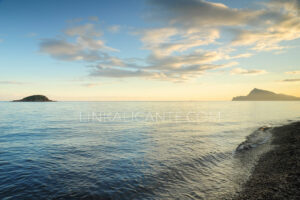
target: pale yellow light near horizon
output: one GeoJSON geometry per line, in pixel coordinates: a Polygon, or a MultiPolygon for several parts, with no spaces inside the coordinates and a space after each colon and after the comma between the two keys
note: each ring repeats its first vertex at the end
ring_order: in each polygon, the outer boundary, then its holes
{"type": "Polygon", "coordinates": [[[54,100],[63,101],[229,101],[235,96],[246,95],[254,88],[258,88],[268,90],[277,93],[281,93],[300,97],[300,90],[299,84],[291,83],[272,82],[260,83],[242,83],[238,84],[226,83],[221,84],[205,83],[197,83],[193,82],[189,83],[162,83],[158,82],[154,86],[150,84],[140,85],[135,87],[133,83],[116,83],[109,85],[102,84],[90,87],[85,87],[71,84],[59,86],[44,84],[35,87],[19,88],[16,86],[10,90],[4,90],[4,88],[0,88],[0,100],[8,101],[22,98],[26,96],[37,94],[43,94],[54,100]]]}

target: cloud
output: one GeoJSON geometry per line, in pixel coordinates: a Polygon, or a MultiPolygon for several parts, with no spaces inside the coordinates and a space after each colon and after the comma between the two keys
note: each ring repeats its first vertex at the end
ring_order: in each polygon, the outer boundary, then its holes
{"type": "Polygon", "coordinates": [[[235,59],[244,58],[248,58],[254,55],[251,53],[243,53],[241,54],[240,54],[232,56],[228,56],[227,59],[235,59]]]}
{"type": "Polygon", "coordinates": [[[231,69],[231,74],[236,75],[258,75],[268,73],[264,70],[257,70],[259,69],[249,70],[240,68],[236,68],[232,70],[231,69]]]}
{"type": "MultiPolygon", "coordinates": [[[[280,45],[280,42],[285,41],[289,41],[300,38],[300,33],[299,0],[291,0],[287,1],[283,0],[271,0],[267,2],[260,3],[261,7],[258,9],[237,9],[231,8],[221,3],[215,3],[203,0],[148,0],[152,6],[150,17],[160,22],[164,22],[167,26],[176,27],[184,30],[189,29],[194,29],[203,30],[209,28],[219,29],[223,27],[229,27],[235,29],[235,37],[232,44],[236,46],[251,46],[251,49],[257,51],[280,51],[289,47],[280,45]]],[[[177,48],[182,49],[182,47],[177,48]]]]}
{"type": "Polygon", "coordinates": [[[299,14],[300,5],[300,1],[298,0],[271,0],[270,2],[266,3],[267,6],[273,10],[281,10],[283,9],[288,12],[293,12],[293,14],[299,14]]]}
{"type": "Polygon", "coordinates": [[[300,71],[291,71],[287,72],[284,73],[288,74],[296,75],[300,74],[300,71]]]}
{"type": "Polygon", "coordinates": [[[149,77],[153,75],[151,72],[148,72],[144,70],[138,70],[122,68],[110,67],[104,67],[100,65],[96,65],[98,66],[95,66],[93,71],[91,72],[91,76],[106,77],[115,78],[119,78],[138,77],[149,77]]]}
{"type": "Polygon", "coordinates": [[[114,25],[109,27],[108,26],[108,31],[110,31],[112,33],[116,33],[120,31],[121,27],[120,25],[114,25]]]}
{"type": "Polygon", "coordinates": [[[114,51],[119,51],[115,49],[107,46],[106,46],[104,41],[99,37],[102,36],[102,32],[95,27],[94,24],[84,24],[86,25],[76,26],[64,30],[65,35],[76,39],[71,42],[66,39],[59,39],[55,38],[49,39],[45,39],[41,40],[40,45],[40,52],[47,54],[51,56],[56,59],[68,61],[84,61],[91,62],[108,59],[109,57],[107,52],[114,51]]]}
{"type": "MultiPolygon", "coordinates": [[[[42,40],[40,44],[40,51],[49,55],[56,59],[71,61],[81,61],[86,62],[90,70],[90,76],[116,78],[139,78],[179,82],[197,78],[208,72],[238,65],[237,59],[248,58],[261,51],[270,51],[281,52],[285,49],[290,48],[288,44],[282,45],[282,41],[289,41],[300,38],[299,0],[292,0],[288,1],[278,0],[263,1],[257,4],[259,8],[254,9],[231,8],[221,3],[215,3],[203,0],[151,0],[147,1],[151,7],[150,22],[156,22],[148,28],[136,29],[134,36],[141,40],[141,49],[148,53],[144,58],[122,58],[117,50],[107,45],[103,38],[105,33],[98,27],[97,23],[90,20],[87,24],[69,27],[63,31],[63,36],[58,38],[50,38],[42,40]]],[[[264,70],[237,68],[230,70],[231,74],[254,75],[268,73],[264,70]]],[[[120,26],[114,25],[107,28],[110,33],[120,32],[120,26]]]]}
{"type": "Polygon", "coordinates": [[[96,16],[90,16],[89,19],[91,21],[98,22],[99,20],[100,19],[96,16]]]}
{"type": "Polygon", "coordinates": [[[177,82],[187,81],[191,79],[196,78],[204,74],[209,70],[215,70],[233,66],[239,64],[236,62],[232,62],[221,64],[212,64],[216,61],[222,59],[223,55],[216,52],[210,52],[200,51],[178,56],[174,56],[156,57],[153,55],[148,57],[147,61],[147,65],[137,65],[134,63],[125,62],[117,59],[113,60],[108,63],[103,63],[92,67],[91,76],[103,77],[118,78],[124,78],[135,77],[158,80],[177,82]]]}
{"type": "Polygon", "coordinates": [[[214,41],[218,36],[219,32],[213,29],[204,31],[190,29],[185,31],[177,29],[168,28],[156,30],[145,30],[143,33],[143,40],[145,44],[152,52],[147,58],[140,61],[133,59],[120,59],[119,57],[113,56],[109,53],[115,51],[113,48],[107,47],[101,38],[102,33],[96,29],[94,25],[86,24],[69,28],[64,31],[65,35],[73,39],[73,40],[65,38],[43,39],[40,44],[40,51],[49,55],[56,59],[68,61],[83,61],[91,63],[90,71],[90,76],[98,77],[121,78],[126,78],[133,77],[160,80],[164,80],[176,82],[184,81],[199,77],[209,70],[214,70],[232,66],[238,64],[235,62],[228,62],[228,60],[252,56],[248,53],[231,56],[230,54],[233,50],[206,51],[199,49],[186,51],[194,47],[208,44],[214,41]],[[179,41],[172,41],[171,37],[174,35],[181,38],[179,41]],[[213,62],[225,60],[226,62],[222,64],[216,64],[213,62]],[[158,49],[162,49],[168,53],[165,53],[158,49]],[[195,41],[199,42],[193,44],[195,41]],[[179,52],[180,54],[173,54],[179,52]]]}
{"type": "Polygon", "coordinates": [[[96,28],[94,24],[86,23],[88,24],[77,26],[71,27],[67,29],[64,31],[66,35],[71,36],[78,36],[95,37],[100,37],[102,34],[102,32],[96,28]]]}
{"type": "Polygon", "coordinates": [[[88,23],[87,24],[69,27],[63,31],[63,36],[56,38],[49,38],[41,40],[40,45],[40,52],[47,54],[56,59],[67,61],[81,61],[89,63],[90,76],[98,77],[125,78],[133,77],[178,82],[188,80],[202,75],[207,71],[228,67],[238,64],[227,60],[238,58],[251,56],[248,54],[243,54],[232,56],[230,54],[233,50],[228,51],[218,50],[205,51],[200,49],[193,49],[200,46],[214,43],[219,36],[219,31],[215,29],[200,30],[191,28],[185,30],[174,27],[170,27],[159,29],[149,29],[138,32],[144,44],[144,48],[148,49],[152,52],[144,59],[126,59],[116,56],[112,56],[112,52],[118,53],[118,50],[107,46],[102,38],[104,33],[94,24],[88,23]],[[218,60],[223,64],[214,64],[218,60]],[[222,63],[222,60],[227,61],[222,63]]]}
{"type": "Polygon", "coordinates": [[[84,47],[77,43],[73,44],[61,39],[45,39],[41,41],[40,46],[40,52],[45,53],[56,59],[68,61],[89,61],[87,62],[95,61],[103,59],[107,57],[106,53],[95,51],[97,50],[85,49],[84,47]]]}
{"type": "Polygon", "coordinates": [[[152,51],[155,56],[167,56],[175,52],[183,52],[193,48],[214,43],[219,37],[219,31],[215,29],[207,29],[203,30],[193,29],[181,29],[173,27],[164,27],[166,28],[151,29],[145,30],[139,33],[141,36],[141,40],[144,44],[144,48],[152,51]]]}
{"type": "Polygon", "coordinates": [[[266,51],[281,50],[289,47],[280,45],[280,42],[285,41],[289,41],[294,40],[300,38],[300,29],[299,0],[292,0],[288,1],[278,0],[272,0],[267,3],[264,3],[265,8],[262,12],[257,19],[257,23],[255,24],[250,23],[251,29],[242,29],[238,31],[236,37],[233,42],[233,45],[241,46],[251,46],[252,44],[252,49],[258,51],[266,51]],[[257,24],[261,24],[263,26],[258,26],[257,24]]]}
{"type": "Polygon", "coordinates": [[[86,83],[81,85],[84,87],[90,88],[95,87],[101,85],[98,83],[86,83]]]}
{"type": "Polygon", "coordinates": [[[225,56],[222,52],[212,51],[202,51],[198,50],[200,51],[195,51],[191,53],[179,55],[170,56],[162,57],[153,55],[148,57],[148,63],[152,64],[151,68],[164,69],[176,69],[187,66],[193,66],[197,65],[210,64],[216,61],[222,60],[225,56]]]}
{"type": "Polygon", "coordinates": [[[245,24],[248,21],[256,17],[259,11],[242,10],[234,9],[230,8],[225,5],[221,3],[216,3],[210,2],[203,0],[163,0],[165,1],[157,0],[148,0],[153,7],[155,12],[151,11],[154,14],[150,15],[154,18],[158,18],[167,21],[167,23],[179,25],[185,27],[215,26],[229,26],[245,24]]]}
{"type": "Polygon", "coordinates": [[[73,19],[67,20],[66,22],[71,24],[78,23],[83,21],[83,18],[75,18],[73,19]]]}
{"type": "Polygon", "coordinates": [[[282,82],[300,82],[300,79],[284,79],[286,80],[282,80],[282,82]]]}
{"type": "Polygon", "coordinates": [[[231,65],[224,65],[205,64],[201,65],[192,65],[179,68],[170,70],[167,69],[163,70],[156,70],[152,68],[135,69],[125,68],[108,67],[103,67],[100,65],[95,66],[92,72],[91,71],[91,76],[98,77],[121,78],[134,78],[132,77],[166,81],[179,82],[186,81],[204,74],[208,70],[213,70],[228,67],[231,65]]]}
{"type": "Polygon", "coordinates": [[[0,38],[0,42],[1,44],[4,40],[0,38]]]}
{"type": "Polygon", "coordinates": [[[24,82],[10,81],[0,81],[0,85],[3,85],[1,84],[6,85],[21,85],[26,84],[24,82]]]}
{"type": "Polygon", "coordinates": [[[281,46],[279,43],[283,41],[288,41],[296,39],[300,37],[300,29],[298,30],[293,30],[293,28],[288,28],[288,27],[283,29],[281,25],[280,30],[276,27],[272,27],[277,30],[271,31],[266,30],[260,31],[241,31],[235,39],[233,43],[235,45],[239,46],[243,46],[254,45],[251,49],[258,51],[267,51],[280,50],[288,48],[287,46],[281,46]]]}
{"type": "Polygon", "coordinates": [[[35,37],[39,34],[32,32],[29,33],[25,36],[30,37],[35,37]]]}

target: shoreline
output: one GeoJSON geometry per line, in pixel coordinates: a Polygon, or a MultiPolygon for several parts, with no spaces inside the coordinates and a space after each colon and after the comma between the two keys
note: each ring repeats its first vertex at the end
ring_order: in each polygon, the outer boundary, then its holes
{"type": "Polygon", "coordinates": [[[272,138],[271,144],[275,147],[261,156],[248,180],[243,186],[241,190],[234,199],[240,200],[263,199],[300,199],[300,160],[300,122],[295,122],[290,124],[276,127],[272,130],[272,138]]]}

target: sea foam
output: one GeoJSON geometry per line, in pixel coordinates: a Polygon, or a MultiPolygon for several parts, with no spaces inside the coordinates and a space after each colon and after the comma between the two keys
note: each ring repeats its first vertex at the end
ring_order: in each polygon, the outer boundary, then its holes
{"type": "Polygon", "coordinates": [[[271,132],[272,127],[268,126],[263,126],[256,130],[248,136],[247,136],[245,141],[240,144],[236,149],[237,152],[248,150],[253,148],[257,147],[257,146],[265,143],[270,139],[271,135],[270,130],[271,132]]]}

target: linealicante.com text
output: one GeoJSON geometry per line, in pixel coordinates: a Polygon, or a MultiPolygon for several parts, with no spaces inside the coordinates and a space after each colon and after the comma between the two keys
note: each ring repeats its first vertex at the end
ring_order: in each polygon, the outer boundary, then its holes
{"type": "Polygon", "coordinates": [[[132,121],[136,121],[157,122],[165,122],[163,121],[176,122],[216,122],[220,121],[221,117],[221,112],[200,112],[202,111],[196,112],[193,111],[189,112],[92,112],[84,113],[80,112],[79,117],[80,122],[110,122],[117,121],[121,122],[132,121]]]}

